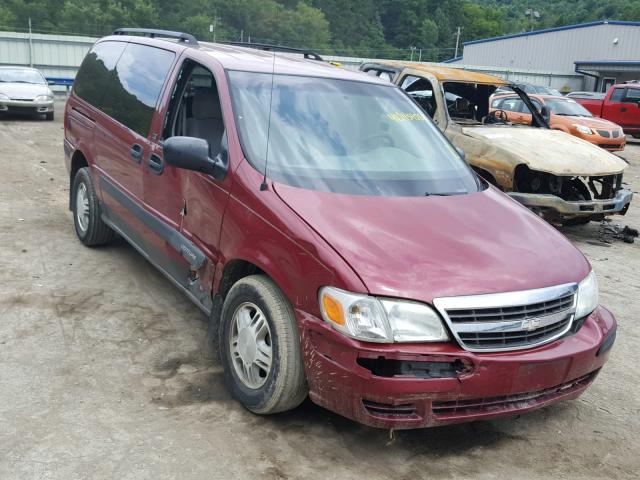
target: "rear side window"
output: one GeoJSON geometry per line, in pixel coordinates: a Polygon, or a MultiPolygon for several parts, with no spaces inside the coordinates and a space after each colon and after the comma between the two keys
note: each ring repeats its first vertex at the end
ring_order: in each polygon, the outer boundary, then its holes
{"type": "Polygon", "coordinates": [[[523,112],[523,101],[519,98],[509,98],[504,100],[500,108],[503,110],[514,112],[523,112]]]}
{"type": "Polygon", "coordinates": [[[624,93],[625,89],[623,88],[615,88],[614,91],[611,96],[610,101],[613,102],[621,102],[623,97],[624,97],[624,93]]]}
{"type": "Polygon", "coordinates": [[[640,89],[628,88],[626,94],[625,100],[632,102],[636,102],[640,100],[640,89]]]}
{"type": "Polygon", "coordinates": [[[102,110],[116,120],[142,136],[147,136],[154,111],[168,72],[174,62],[175,53],[149,46],[129,43],[120,57],[106,92],[102,110]]]}
{"type": "Polygon", "coordinates": [[[112,74],[116,64],[127,44],[123,42],[106,41],[97,44],[92,48],[83,61],[74,81],[74,90],[75,94],[95,107],[101,109],[101,102],[110,77],[112,74]]]}

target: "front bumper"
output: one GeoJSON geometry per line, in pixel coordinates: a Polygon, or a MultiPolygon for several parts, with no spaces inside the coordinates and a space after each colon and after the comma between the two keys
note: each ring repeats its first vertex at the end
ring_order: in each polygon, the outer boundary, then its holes
{"type": "Polygon", "coordinates": [[[345,337],[320,320],[302,311],[296,311],[301,329],[301,342],[311,400],[321,406],[366,425],[382,428],[404,429],[429,427],[524,413],[562,400],[576,398],[589,386],[607,359],[615,335],[616,323],[612,314],[601,306],[587,318],[580,331],[543,346],[525,351],[475,354],[464,350],[454,344],[370,344],[345,337]]]}
{"type": "Polygon", "coordinates": [[[21,100],[0,100],[0,113],[10,113],[33,114],[43,114],[55,111],[54,110],[54,100],[44,102],[40,102],[21,100]]]}
{"type": "Polygon", "coordinates": [[[597,139],[584,139],[595,145],[600,147],[608,151],[622,151],[626,146],[626,136],[624,134],[617,138],[607,138],[601,137],[597,139]]]}
{"type": "Polygon", "coordinates": [[[591,216],[600,216],[614,214],[625,214],[633,197],[633,192],[626,189],[620,189],[612,199],[583,201],[568,201],[554,195],[548,194],[535,194],[515,192],[508,192],[508,195],[530,209],[538,211],[543,214],[548,212],[556,214],[566,218],[572,217],[591,216]]]}

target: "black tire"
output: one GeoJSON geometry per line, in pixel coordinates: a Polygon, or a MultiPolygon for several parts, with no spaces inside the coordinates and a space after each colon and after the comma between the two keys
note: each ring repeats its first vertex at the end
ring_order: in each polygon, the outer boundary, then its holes
{"type": "Polygon", "coordinates": [[[233,396],[247,409],[257,414],[271,414],[295,408],[306,398],[308,391],[303,364],[298,331],[292,306],[274,282],[264,275],[253,275],[239,280],[230,290],[224,302],[221,318],[219,347],[226,382],[233,396]],[[234,315],[242,305],[252,304],[261,310],[269,326],[272,357],[270,370],[265,376],[264,384],[256,388],[249,388],[238,375],[232,360],[231,344],[230,340],[234,322],[234,315]]]}
{"type": "Polygon", "coordinates": [[[102,221],[100,203],[95,193],[88,167],[85,167],[78,170],[73,182],[71,203],[76,234],[82,243],[87,246],[96,246],[108,244],[115,238],[115,232],[102,221]],[[88,201],[88,222],[85,230],[79,223],[77,208],[77,197],[79,190],[85,188],[88,201]]]}
{"type": "Polygon", "coordinates": [[[53,121],[54,119],[54,113],[53,111],[45,114],[45,117],[47,121],[53,121]]]}

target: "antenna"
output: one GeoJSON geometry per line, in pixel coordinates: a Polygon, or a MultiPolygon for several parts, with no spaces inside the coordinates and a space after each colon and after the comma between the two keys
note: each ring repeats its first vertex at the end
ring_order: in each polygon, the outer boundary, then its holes
{"type": "Polygon", "coordinates": [[[268,189],[267,180],[267,167],[269,152],[269,146],[270,132],[272,109],[273,91],[274,87],[275,65],[275,61],[276,55],[274,51],[273,56],[272,71],[271,86],[270,95],[269,110],[268,119],[267,134],[267,138],[265,160],[263,180],[260,186],[260,191],[264,191],[268,189]]]}

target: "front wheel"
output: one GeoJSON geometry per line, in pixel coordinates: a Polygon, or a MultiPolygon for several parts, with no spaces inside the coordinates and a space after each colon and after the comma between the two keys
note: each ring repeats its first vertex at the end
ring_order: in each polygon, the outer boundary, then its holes
{"type": "Polygon", "coordinates": [[[230,290],[223,304],[220,331],[220,349],[226,382],[234,397],[248,409],[256,414],[270,414],[292,409],[299,405],[308,394],[300,348],[300,341],[292,306],[274,282],[264,275],[253,275],[239,280],[230,290]]]}
{"type": "Polygon", "coordinates": [[[45,117],[47,121],[53,121],[54,119],[54,113],[53,111],[45,114],[45,117]]]}

